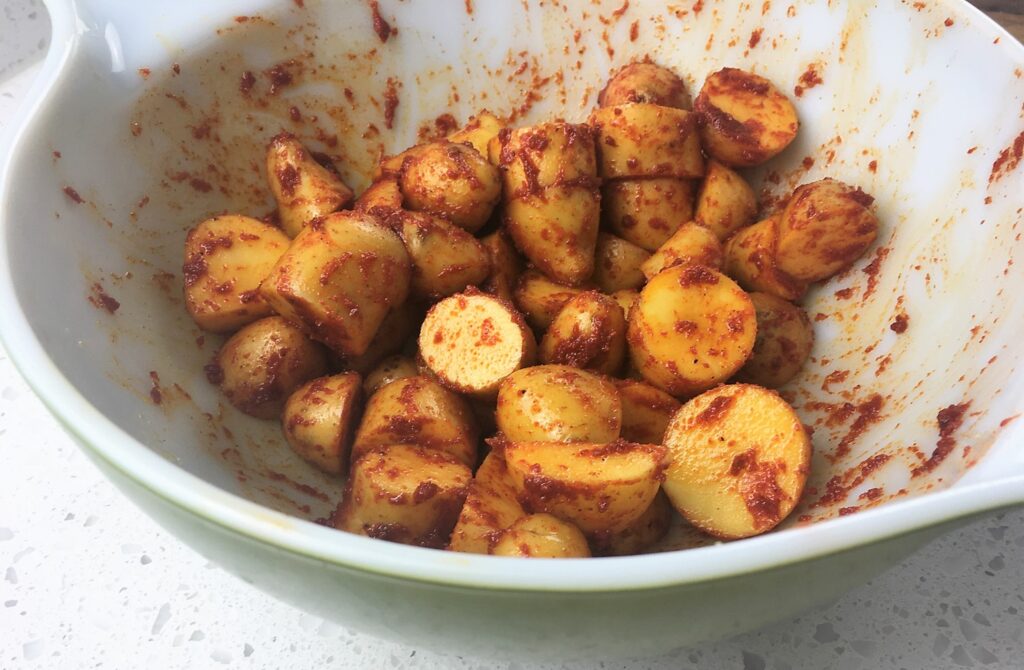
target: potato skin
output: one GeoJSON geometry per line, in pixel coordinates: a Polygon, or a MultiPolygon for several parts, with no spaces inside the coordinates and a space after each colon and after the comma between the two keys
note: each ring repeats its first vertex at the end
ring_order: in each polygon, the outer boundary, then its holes
{"type": "Polygon", "coordinates": [[[748,291],[769,293],[790,301],[799,300],[806,292],[807,284],[791,276],[778,266],[776,256],[776,244],[778,237],[778,216],[769,218],[740,230],[731,237],[724,246],[724,259],[723,264],[725,272],[748,291]]]}
{"type": "Polygon", "coordinates": [[[474,148],[484,158],[488,158],[488,145],[505,126],[504,122],[488,110],[484,109],[469,118],[465,126],[454,132],[447,138],[450,142],[468,144],[474,148]]]}
{"type": "Polygon", "coordinates": [[[615,383],[622,406],[622,438],[634,442],[653,444],[661,444],[664,436],[665,430],[672,416],[681,405],[675,398],[657,388],[638,380],[626,379],[617,379],[615,383]]]}
{"type": "Polygon", "coordinates": [[[313,220],[343,208],[352,202],[353,192],[339,177],[313,159],[309,151],[291,133],[283,132],[271,139],[267,150],[266,167],[270,189],[276,201],[283,230],[291,237],[295,237],[303,227],[313,220]]]}
{"type": "Polygon", "coordinates": [[[716,160],[708,160],[707,171],[696,198],[694,218],[696,222],[714,232],[720,241],[724,241],[739,229],[754,223],[757,212],[756,197],[753,190],[742,176],[716,160]]]}
{"type": "Polygon", "coordinates": [[[435,300],[457,293],[484,281],[491,272],[490,260],[484,246],[469,233],[443,219],[424,213],[396,210],[387,217],[386,224],[399,234],[412,262],[411,288],[414,295],[435,300]]]}
{"type": "Polygon", "coordinates": [[[583,287],[575,287],[557,283],[548,278],[538,271],[531,269],[525,271],[518,279],[514,294],[514,302],[531,326],[539,331],[546,330],[562,307],[573,297],[587,290],[583,287]]]}
{"type": "Polygon", "coordinates": [[[390,308],[382,321],[366,351],[358,356],[339,356],[343,368],[365,375],[375,368],[382,360],[403,350],[416,336],[425,311],[422,305],[412,300],[407,300],[401,304],[390,308]]]}
{"type": "Polygon", "coordinates": [[[692,106],[691,97],[682,79],[669,69],[650,62],[634,62],[624,66],[614,73],[598,95],[598,104],[603,107],[613,106],[626,103],[647,103],[686,110],[690,110],[692,106]]]}
{"type": "Polygon", "coordinates": [[[613,375],[621,369],[625,356],[626,346],[625,341],[626,323],[624,314],[615,300],[601,293],[590,291],[574,297],[565,304],[555,317],[540,343],[539,354],[540,361],[545,364],[556,364],[591,370],[604,374],[613,375]]]}
{"type": "Polygon", "coordinates": [[[594,555],[603,556],[616,556],[635,555],[643,553],[652,547],[666,536],[676,513],[663,491],[659,491],[645,512],[626,528],[615,533],[602,533],[593,535],[590,540],[594,555]]]}
{"type": "Polygon", "coordinates": [[[503,532],[497,542],[491,549],[491,554],[498,556],[529,558],[589,558],[591,555],[586,537],[575,525],[550,515],[542,513],[527,515],[519,519],[503,532]]]}
{"type": "Polygon", "coordinates": [[[694,191],[691,181],[674,178],[647,178],[643,179],[618,179],[606,181],[602,188],[602,221],[609,230],[624,239],[648,251],[656,250],[684,223],[693,219],[694,191]]]}
{"type": "Polygon", "coordinates": [[[214,363],[207,367],[207,375],[213,383],[217,383],[228,400],[241,411],[257,418],[270,419],[279,417],[286,399],[300,386],[311,379],[325,375],[328,370],[326,353],[320,345],[312,341],[299,329],[281,317],[272,315],[244,327],[227,340],[216,356],[214,363]]]}
{"type": "Polygon", "coordinates": [[[611,293],[619,290],[640,288],[646,282],[640,266],[651,256],[647,251],[619,237],[605,233],[599,233],[595,253],[595,265],[592,280],[602,292],[611,293]]]}
{"type": "Polygon", "coordinates": [[[366,213],[383,220],[394,211],[402,208],[403,196],[396,177],[383,178],[372,183],[356,200],[353,207],[356,211],[366,213]]]}
{"type": "Polygon", "coordinates": [[[757,322],[757,336],[752,355],[738,374],[738,378],[751,383],[770,388],[777,388],[787,383],[799,373],[813,348],[814,332],[811,322],[804,310],[776,296],[763,293],[751,293],[750,297],[755,307],[757,322]]]}
{"type": "Polygon", "coordinates": [[[490,274],[482,286],[482,290],[510,303],[514,303],[514,293],[519,277],[523,270],[523,261],[505,231],[500,229],[480,239],[490,261],[490,274]]]}
{"type": "Polygon", "coordinates": [[[649,280],[662,271],[677,265],[699,264],[716,269],[721,269],[723,262],[723,248],[712,231],[693,222],[689,222],[680,227],[672,236],[641,265],[640,269],[645,278],[649,280]]]}
{"type": "Polygon", "coordinates": [[[697,129],[697,117],[684,110],[645,103],[628,103],[594,109],[590,117],[590,124],[595,129],[598,157],[599,175],[605,179],[652,177],[697,178],[704,175],[704,161],[697,129]]]}
{"type": "Polygon", "coordinates": [[[500,450],[490,452],[484,459],[474,477],[457,523],[451,535],[449,550],[470,553],[487,554],[500,537],[502,531],[527,514],[518,500],[518,495],[508,475],[503,455],[500,450]]]}
{"type": "Polygon", "coordinates": [[[401,355],[395,355],[383,359],[371,372],[367,374],[363,382],[363,390],[366,397],[372,396],[377,390],[390,383],[397,380],[419,375],[415,360],[407,356],[401,355]]]}
{"type": "Polygon", "coordinates": [[[592,190],[598,187],[596,157],[592,129],[585,125],[554,121],[517,129],[503,129],[489,145],[489,158],[501,171],[504,187],[504,199],[510,201],[525,197],[535,197],[552,187],[592,190]]]}
{"type": "Polygon", "coordinates": [[[352,439],[362,406],[362,388],[359,374],[351,372],[327,377],[321,377],[308,382],[292,393],[285,405],[281,419],[283,432],[286,440],[296,453],[319,469],[330,474],[343,475],[347,472],[352,439]]]}
{"type": "Polygon", "coordinates": [[[471,232],[478,230],[487,222],[502,193],[500,176],[496,168],[492,165],[471,146],[442,141],[425,145],[416,154],[404,160],[399,177],[399,184],[407,207],[412,210],[425,212],[448,219],[453,224],[471,232]]]}
{"type": "Polygon", "coordinates": [[[635,290],[620,290],[611,294],[611,296],[619,305],[628,321],[630,310],[639,298],[639,291],[635,290]]]}

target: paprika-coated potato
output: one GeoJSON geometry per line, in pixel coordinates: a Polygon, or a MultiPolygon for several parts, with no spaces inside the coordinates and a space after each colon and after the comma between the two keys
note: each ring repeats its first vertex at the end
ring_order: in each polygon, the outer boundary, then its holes
{"type": "Polygon", "coordinates": [[[791,276],[778,266],[776,255],[776,244],[778,236],[778,217],[774,216],[740,230],[727,241],[723,250],[723,270],[748,291],[769,293],[790,301],[798,300],[806,293],[807,284],[791,276]]]}
{"type": "Polygon", "coordinates": [[[749,294],[756,310],[757,326],[757,336],[752,355],[737,376],[745,381],[770,388],[776,388],[785,384],[799,373],[811,352],[814,341],[814,331],[810,320],[803,309],[776,296],[757,292],[749,294]]]}
{"type": "Polygon", "coordinates": [[[370,372],[366,376],[363,382],[363,389],[366,397],[372,396],[377,390],[390,383],[397,380],[419,375],[415,359],[404,355],[394,355],[384,359],[370,372]]]}
{"type": "Polygon", "coordinates": [[[626,327],[625,317],[617,302],[608,296],[595,291],[588,291],[570,299],[557,314],[542,339],[539,350],[539,360],[545,364],[556,364],[592,370],[603,374],[612,375],[620,370],[625,359],[626,347],[625,339],[626,327]]]}
{"type": "Polygon", "coordinates": [[[650,549],[667,535],[676,514],[664,492],[659,490],[654,499],[643,514],[627,527],[617,532],[597,534],[591,537],[591,543],[595,555],[604,556],[619,556],[640,554],[650,549]]]}
{"type": "Polygon", "coordinates": [[[384,359],[401,351],[409,342],[414,340],[417,335],[425,310],[418,302],[409,300],[389,309],[365,352],[358,356],[340,356],[340,367],[366,375],[384,359]]]}
{"type": "Polygon", "coordinates": [[[708,160],[707,169],[696,198],[694,220],[714,233],[720,241],[724,241],[737,230],[753,223],[757,213],[756,197],[753,190],[742,176],[716,160],[708,160]]]}
{"type": "Polygon", "coordinates": [[[469,145],[441,141],[425,145],[416,155],[408,158],[403,163],[398,181],[408,209],[425,212],[448,219],[453,224],[471,232],[478,230],[487,222],[502,193],[501,179],[497,169],[469,145]]]}
{"type": "Polygon", "coordinates": [[[383,157],[372,173],[371,178],[373,182],[393,179],[397,181],[400,176],[403,166],[407,160],[411,160],[420,154],[431,143],[423,143],[408,148],[400,153],[383,157]]]}
{"type": "Polygon", "coordinates": [[[651,256],[647,251],[622,238],[606,233],[599,233],[595,253],[595,263],[592,280],[604,293],[612,293],[619,290],[640,288],[646,280],[640,266],[651,256]]]}
{"type": "Polygon", "coordinates": [[[677,400],[663,391],[643,382],[631,379],[619,379],[614,382],[618,391],[622,407],[622,424],[621,435],[623,439],[634,442],[657,444],[661,444],[665,430],[672,416],[681,405],[677,400]]]}
{"type": "Polygon", "coordinates": [[[470,117],[467,124],[447,137],[451,143],[468,143],[483,157],[488,157],[488,145],[505,126],[504,122],[492,113],[485,109],[470,117]]]}
{"type": "Polygon", "coordinates": [[[547,329],[555,316],[569,299],[584,292],[587,288],[569,286],[552,281],[536,269],[528,269],[519,277],[514,293],[514,302],[531,326],[539,331],[547,329]]]}
{"type": "Polygon", "coordinates": [[[504,186],[504,197],[506,201],[528,196],[534,196],[551,187],[577,187],[589,190],[598,187],[593,131],[586,125],[554,121],[517,129],[503,129],[489,145],[489,159],[501,169],[504,186]]]}
{"type": "Polygon", "coordinates": [[[639,291],[635,290],[620,290],[611,294],[611,296],[619,305],[628,321],[630,311],[639,297],[639,291]]]}
{"type": "Polygon", "coordinates": [[[489,276],[491,267],[487,252],[481,243],[469,233],[443,219],[424,213],[397,210],[387,217],[387,224],[399,234],[409,254],[412,264],[412,275],[411,288],[414,295],[431,299],[443,298],[481,283],[489,276]]]}
{"type": "Polygon", "coordinates": [[[575,525],[548,514],[541,513],[527,515],[519,519],[503,532],[491,551],[493,555],[499,556],[529,558],[586,558],[591,556],[586,537],[575,525]]]}
{"type": "Polygon", "coordinates": [[[352,202],[353,192],[335,173],[318,163],[304,146],[291,133],[283,132],[271,139],[267,150],[266,167],[270,189],[277,203],[278,212],[283,230],[291,237],[295,237],[303,227],[313,220],[348,206],[352,202]]]}
{"type": "Polygon", "coordinates": [[[285,404],[281,419],[283,431],[286,440],[296,453],[319,469],[330,474],[343,475],[347,472],[352,439],[362,406],[362,388],[359,373],[350,372],[315,379],[298,388],[289,398],[285,404]]]}
{"type": "Polygon", "coordinates": [[[614,73],[598,96],[598,104],[603,107],[612,106],[625,103],[648,103],[687,110],[691,110],[692,104],[690,95],[685,84],[680,77],[669,69],[650,62],[635,62],[626,65],[614,73]]]}
{"type": "Polygon", "coordinates": [[[357,211],[367,213],[381,219],[385,218],[395,210],[401,209],[403,202],[403,197],[396,177],[381,179],[372,183],[356,200],[353,207],[357,211]]]}
{"type": "Polygon", "coordinates": [[[590,117],[590,124],[595,129],[599,174],[604,179],[651,177],[698,178],[704,175],[704,161],[697,126],[697,117],[685,110],[645,103],[626,103],[609,107],[595,108],[590,117]]]}
{"type": "Polygon", "coordinates": [[[490,273],[481,288],[486,292],[510,303],[514,302],[514,293],[519,277],[523,270],[523,261],[505,231],[500,229],[480,239],[480,241],[487,253],[490,261],[490,273]]]}
{"type": "Polygon", "coordinates": [[[698,264],[721,270],[723,262],[723,249],[716,236],[708,229],[690,221],[681,227],[641,265],[641,273],[649,280],[665,269],[679,265],[698,264]]]}
{"type": "Polygon", "coordinates": [[[501,450],[493,450],[485,457],[474,477],[458,520],[451,535],[449,550],[471,553],[487,554],[499,538],[502,532],[526,514],[518,500],[517,493],[508,475],[504,459],[501,450]]]}
{"type": "Polygon", "coordinates": [[[694,198],[692,181],[674,178],[643,178],[639,179],[616,179],[605,182],[602,188],[602,221],[610,231],[647,251],[655,251],[684,223],[693,218],[694,198]]]}

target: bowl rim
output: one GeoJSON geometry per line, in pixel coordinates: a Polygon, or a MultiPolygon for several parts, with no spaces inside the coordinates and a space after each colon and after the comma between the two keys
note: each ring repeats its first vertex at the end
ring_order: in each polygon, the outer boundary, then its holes
{"type": "MultiPolygon", "coordinates": [[[[435,585],[510,591],[595,593],[664,588],[736,576],[818,558],[980,512],[1024,502],[1024,471],[990,481],[972,482],[898,501],[852,515],[731,543],[678,551],[622,557],[522,561],[518,559],[450,552],[396,544],[336,531],[265,507],[214,486],[155,453],[112,422],[79,393],[46,354],[17,299],[7,250],[5,205],[12,190],[20,156],[26,152],[38,114],[78,60],[82,36],[90,29],[77,13],[74,0],[45,0],[54,33],[46,59],[12,124],[0,172],[0,314],[0,339],[17,369],[58,422],[93,457],[160,499],[228,532],[337,567],[435,585]]],[[[1024,64],[1024,46],[965,0],[941,0],[951,13],[965,14],[999,36],[1024,64]]],[[[1003,432],[998,443],[1024,435],[1024,428],[1003,432]]]]}

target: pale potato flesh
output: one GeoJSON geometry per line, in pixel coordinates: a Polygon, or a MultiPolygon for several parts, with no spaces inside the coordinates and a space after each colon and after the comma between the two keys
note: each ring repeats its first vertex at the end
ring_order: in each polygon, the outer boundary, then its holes
{"type": "Polygon", "coordinates": [[[772,294],[787,300],[799,300],[807,290],[807,284],[793,277],[779,268],[776,259],[776,243],[778,236],[778,216],[767,219],[742,229],[732,236],[725,245],[723,250],[724,258],[723,263],[724,271],[748,291],[772,294]]]}
{"type": "Polygon", "coordinates": [[[762,293],[751,293],[750,297],[755,307],[758,331],[752,355],[737,376],[744,381],[770,388],[776,388],[787,383],[799,373],[810,354],[814,341],[813,327],[805,311],[799,307],[773,295],[762,293]]]}
{"type": "Polygon", "coordinates": [[[622,309],[614,299],[595,291],[588,291],[574,297],[565,304],[555,317],[542,339],[539,348],[539,360],[545,364],[557,364],[586,369],[609,375],[615,374],[621,369],[626,353],[625,333],[626,323],[622,309]]]}
{"type": "Polygon", "coordinates": [[[590,123],[595,129],[600,177],[607,179],[650,177],[698,178],[704,175],[704,160],[697,128],[697,117],[685,110],[645,103],[626,103],[608,107],[595,108],[590,117],[590,123]]]}
{"type": "Polygon", "coordinates": [[[619,290],[639,289],[646,280],[640,266],[650,257],[649,253],[640,247],[622,238],[606,233],[599,233],[595,253],[595,262],[592,280],[600,290],[606,293],[612,293],[619,290]]]}
{"type": "Polygon", "coordinates": [[[606,181],[602,188],[602,220],[610,231],[647,251],[655,251],[684,223],[693,219],[694,199],[692,181],[674,178],[644,178],[640,179],[618,179],[606,181]]]}
{"type": "Polygon", "coordinates": [[[502,193],[501,180],[497,169],[469,145],[442,141],[424,145],[417,153],[404,161],[399,176],[399,183],[406,207],[412,210],[425,212],[448,219],[452,224],[471,232],[478,230],[487,222],[502,193]]]}
{"type": "Polygon", "coordinates": [[[629,379],[615,380],[622,407],[622,423],[621,436],[628,441],[655,444],[661,444],[668,424],[676,410],[681,406],[677,400],[665,392],[641,381],[629,379]]]}
{"type": "Polygon", "coordinates": [[[548,514],[541,513],[528,515],[519,519],[503,532],[495,545],[491,548],[491,554],[498,556],[530,558],[585,558],[591,556],[586,536],[574,525],[548,514]]]}
{"type": "Polygon", "coordinates": [[[318,163],[304,146],[291,133],[281,133],[272,139],[267,150],[266,167],[270,189],[277,203],[278,213],[283,230],[291,237],[295,237],[310,221],[343,208],[352,202],[353,192],[337,175],[318,163]]]}
{"type": "Polygon", "coordinates": [[[642,263],[640,269],[645,278],[649,280],[665,269],[679,265],[699,264],[716,269],[721,269],[723,262],[723,250],[722,246],[712,231],[693,222],[689,222],[683,225],[646,260],[642,263]]]}
{"type": "Polygon", "coordinates": [[[573,297],[584,292],[585,288],[560,284],[549,279],[537,270],[526,270],[519,278],[514,293],[514,302],[531,326],[539,331],[546,330],[565,303],[573,297]]]}
{"type": "Polygon", "coordinates": [[[330,474],[343,475],[347,473],[352,438],[362,403],[362,388],[359,374],[352,372],[312,380],[297,389],[286,401],[281,419],[284,436],[295,452],[319,469],[330,474]]]}
{"type": "Polygon", "coordinates": [[[470,485],[469,492],[451,536],[451,540],[448,548],[453,551],[482,554],[487,554],[500,537],[502,532],[526,514],[518,500],[516,489],[508,475],[504,459],[500,453],[493,451],[487,455],[477,471],[470,485]]]}
{"type": "Polygon", "coordinates": [[[724,241],[736,231],[754,222],[757,212],[756,197],[753,190],[742,176],[716,160],[708,160],[707,171],[696,198],[694,218],[696,222],[712,231],[720,241],[724,241]]]}

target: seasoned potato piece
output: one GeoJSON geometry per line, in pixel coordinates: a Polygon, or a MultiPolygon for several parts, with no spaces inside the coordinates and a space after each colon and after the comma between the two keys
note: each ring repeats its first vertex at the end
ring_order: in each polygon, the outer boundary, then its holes
{"type": "Polygon", "coordinates": [[[489,145],[490,161],[499,166],[502,173],[506,201],[526,196],[536,196],[546,189],[556,186],[574,186],[588,190],[598,187],[593,133],[588,126],[555,121],[517,129],[503,129],[489,145]]]}
{"type": "Polygon", "coordinates": [[[626,323],[624,314],[615,300],[601,293],[590,291],[571,298],[557,314],[540,343],[539,356],[542,363],[567,365],[572,367],[590,369],[600,373],[611,375],[620,371],[625,357],[625,343],[626,323]]]}
{"type": "Polygon", "coordinates": [[[587,280],[593,272],[600,215],[600,199],[597,190],[579,187],[548,187],[536,194],[521,197],[506,203],[504,225],[519,250],[539,269],[554,281],[571,285],[577,285],[587,280]]]}
{"type": "Polygon", "coordinates": [[[286,399],[300,386],[311,379],[325,375],[328,369],[326,352],[320,345],[312,341],[300,330],[281,317],[271,316],[247,325],[228,339],[219,351],[213,363],[206,368],[208,379],[218,385],[229,401],[242,412],[258,418],[269,419],[279,417],[286,399]]]}
{"type": "Polygon", "coordinates": [[[640,267],[642,274],[649,280],[665,269],[679,265],[699,264],[721,270],[723,262],[723,248],[714,233],[703,226],[691,222],[683,225],[656,251],[640,267]]]}
{"type": "Polygon", "coordinates": [[[640,554],[647,550],[665,537],[670,527],[675,512],[665,493],[660,490],[644,513],[626,528],[618,532],[597,534],[590,539],[596,555],[607,556],[619,556],[640,554]]]}
{"type": "Polygon", "coordinates": [[[645,280],[640,267],[650,256],[648,252],[622,238],[606,233],[599,233],[595,253],[595,264],[592,279],[601,290],[607,293],[627,289],[636,289],[642,286],[645,280]]]}
{"type": "Polygon", "coordinates": [[[620,306],[623,311],[624,316],[628,319],[630,311],[639,297],[639,291],[633,290],[620,290],[611,294],[611,296],[620,306]]]}
{"type": "Polygon", "coordinates": [[[700,133],[705,151],[713,158],[729,166],[751,166],[763,163],[781,152],[795,138],[799,125],[795,109],[789,99],[768,80],[752,73],[733,68],[724,68],[709,75],[695,101],[694,109],[701,121],[700,133]]]}
{"type": "Polygon", "coordinates": [[[504,530],[526,514],[518,500],[516,491],[508,475],[503,455],[499,452],[493,451],[486,456],[471,482],[469,492],[451,536],[450,550],[470,553],[487,554],[504,530]]]}
{"type": "Polygon", "coordinates": [[[472,474],[470,468],[448,454],[416,446],[392,445],[368,453],[353,463],[350,477],[341,503],[335,515],[335,524],[338,529],[388,541],[434,548],[446,546],[467,494],[472,474]]]}
{"type": "Polygon", "coordinates": [[[869,248],[876,238],[879,226],[877,218],[869,208],[875,199],[859,189],[832,179],[825,179],[800,186],[794,191],[779,219],[776,258],[779,268],[796,279],[810,282],[822,280],[837,274],[855,261],[869,248]]]}
{"type": "Polygon", "coordinates": [[[611,382],[597,375],[564,365],[541,365],[521,370],[509,376],[502,384],[498,395],[496,416],[498,428],[506,438],[513,441],[578,442],[600,443],[613,442],[620,437],[622,411],[619,395],[611,382]]]}
{"type": "Polygon", "coordinates": [[[615,380],[622,406],[622,438],[633,442],[661,444],[665,430],[673,414],[681,406],[677,400],[663,391],[640,381],[629,379],[615,380]]]}
{"type": "Polygon", "coordinates": [[[696,116],[685,110],[645,103],[628,103],[598,108],[591,113],[590,123],[595,129],[600,177],[607,179],[646,177],[698,178],[704,175],[704,161],[698,133],[696,116]]]}
{"type": "Polygon", "coordinates": [[[384,359],[366,376],[363,382],[363,389],[365,396],[370,397],[378,390],[384,386],[398,380],[419,375],[415,360],[407,356],[401,355],[395,355],[384,359]]]}
{"type": "Polygon", "coordinates": [[[387,179],[398,179],[405,163],[419,155],[430,143],[426,143],[413,146],[397,154],[391,156],[387,156],[382,159],[371,175],[371,179],[375,182],[387,179]]]}
{"type": "Polygon", "coordinates": [[[215,332],[229,332],[272,313],[272,309],[258,293],[259,284],[286,250],[290,242],[289,238],[278,229],[252,218],[236,215],[225,215],[207,219],[188,232],[185,243],[183,272],[186,309],[197,325],[204,330],[215,332]]]}
{"type": "Polygon", "coordinates": [[[260,292],[276,311],[295,323],[300,323],[311,335],[344,355],[359,356],[365,352],[390,308],[402,303],[407,297],[411,271],[408,253],[397,234],[369,215],[352,212],[339,212],[316,220],[299,234],[260,287],[260,292]]]}
{"type": "Polygon", "coordinates": [[[297,389],[286,401],[281,419],[284,436],[295,452],[322,471],[342,476],[347,471],[352,438],[362,404],[362,388],[359,373],[350,372],[332,376],[314,379],[297,389]]]}
{"type": "Polygon", "coordinates": [[[753,385],[736,384],[718,387],[691,400],[673,418],[665,437],[670,460],[663,487],[673,506],[696,527],[718,537],[730,539],[757,535],[773,528],[791,512],[800,498],[810,467],[811,445],[803,424],[791,407],[774,392],[753,385]]]}
{"type": "Polygon", "coordinates": [[[602,217],[607,228],[624,239],[648,251],[656,250],[684,223],[692,219],[694,202],[693,189],[690,181],[673,178],[647,178],[643,179],[618,179],[605,182],[602,188],[602,217]]]}
{"type": "Polygon", "coordinates": [[[509,442],[504,448],[509,475],[526,508],[534,512],[544,512],[573,523],[588,535],[602,532],[613,533],[626,529],[645,512],[657,493],[667,452],[664,446],[636,444],[620,440],[609,444],[568,444],[552,442],[509,442]]]}
{"type": "Polygon", "coordinates": [[[483,157],[488,157],[488,145],[505,126],[504,122],[492,113],[485,109],[470,118],[466,125],[448,136],[448,140],[453,143],[468,143],[483,157]]]}
{"type": "Polygon", "coordinates": [[[631,312],[628,333],[628,341],[633,362],[646,381],[678,398],[700,392],[725,381],[740,369],[752,351],[756,333],[756,319],[753,305],[746,293],[728,277],[706,266],[688,265],[674,267],[657,274],[642,291],[639,301],[631,312]]]}
{"type": "Polygon", "coordinates": [[[367,374],[372,370],[384,359],[400,352],[412,340],[417,336],[420,323],[426,310],[418,303],[410,300],[388,310],[366,351],[358,356],[340,356],[342,368],[358,372],[363,375],[367,374]]]}
{"type": "Polygon", "coordinates": [[[443,385],[462,393],[492,398],[497,394],[499,385],[506,377],[522,367],[528,367],[536,358],[536,344],[534,336],[519,313],[509,305],[492,296],[474,291],[446,298],[431,308],[422,324],[419,339],[420,355],[427,366],[443,385]]]}
{"type": "Polygon", "coordinates": [[[401,209],[403,202],[403,197],[396,178],[384,178],[372,183],[358,198],[354,204],[354,209],[359,212],[363,212],[383,219],[396,210],[401,209]]]}
{"type": "Polygon", "coordinates": [[[379,389],[368,400],[352,446],[352,459],[356,460],[369,451],[392,444],[414,445],[446,453],[472,468],[476,464],[479,435],[475,419],[466,401],[438,384],[422,376],[413,376],[399,379],[379,389]]]}
{"type": "Polygon", "coordinates": [[[523,265],[521,258],[503,230],[499,230],[479,240],[488,254],[490,262],[490,274],[482,287],[484,291],[504,300],[510,303],[514,302],[514,293],[523,265]]]}
{"type": "Polygon", "coordinates": [[[757,213],[757,204],[754,192],[747,182],[740,175],[716,160],[708,160],[707,170],[696,199],[694,218],[696,222],[712,231],[720,241],[724,241],[737,230],[753,223],[757,213]]]}
{"type": "Polygon", "coordinates": [[[267,150],[266,165],[270,189],[277,203],[282,228],[290,237],[294,237],[311,221],[346,207],[353,200],[353,192],[338,176],[317,162],[306,148],[291,133],[283,132],[271,139],[267,150]]]}
{"type": "Polygon", "coordinates": [[[518,280],[514,294],[514,303],[523,313],[531,326],[539,330],[545,330],[550,324],[566,302],[576,295],[583,293],[586,289],[582,287],[575,287],[559,284],[549,279],[536,270],[531,269],[523,273],[518,280]]]}
{"type": "Polygon", "coordinates": [[[491,550],[492,555],[511,557],[534,558],[585,558],[591,556],[586,536],[574,525],[548,514],[530,514],[519,519],[503,532],[500,538],[491,550]]]}
{"type": "Polygon", "coordinates": [[[412,210],[422,211],[445,218],[463,229],[474,232],[487,222],[502,193],[501,179],[497,169],[469,145],[441,141],[428,144],[414,156],[404,161],[399,178],[399,184],[407,207],[412,210]]]}
{"type": "Polygon", "coordinates": [[[618,69],[598,95],[598,104],[603,107],[613,106],[625,103],[647,103],[686,110],[690,110],[692,106],[691,98],[685,84],[680,77],[667,68],[648,62],[635,62],[618,69]]]}
{"type": "Polygon", "coordinates": [[[387,224],[400,235],[412,261],[412,290],[415,295],[431,299],[438,299],[464,290],[469,286],[474,286],[484,281],[490,273],[490,260],[484,246],[469,233],[443,219],[424,213],[396,210],[386,219],[387,224]]]}
{"type": "Polygon", "coordinates": [[[810,354],[814,340],[814,332],[811,322],[803,309],[773,295],[762,293],[751,293],[750,297],[755,307],[757,323],[757,336],[752,355],[738,375],[742,379],[761,386],[776,388],[785,384],[798,374],[810,354]]]}
{"type": "Polygon", "coordinates": [[[799,300],[805,292],[807,287],[806,283],[798,280],[779,268],[776,261],[777,217],[772,217],[742,229],[732,236],[724,246],[724,270],[747,290],[773,294],[788,300],[799,300]]]}

